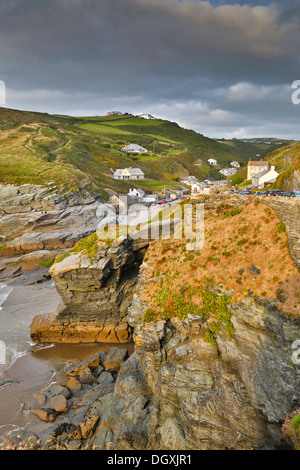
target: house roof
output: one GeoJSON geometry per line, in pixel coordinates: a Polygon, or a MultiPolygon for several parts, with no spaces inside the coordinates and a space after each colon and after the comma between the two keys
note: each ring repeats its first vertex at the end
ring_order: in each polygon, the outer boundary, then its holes
{"type": "MultiPolygon", "coordinates": [[[[126,170],[132,175],[144,175],[144,174],[141,169],[137,168],[127,168],[124,170],[126,170]]],[[[123,173],[124,169],[117,169],[114,174],[114,176],[121,176],[123,173]]]]}
{"type": "Polygon", "coordinates": [[[258,179],[264,176],[270,172],[270,170],[265,170],[263,171],[262,171],[254,176],[253,175],[253,179],[259,178],[258,179]]]}
{"type": "Polygon", "coordinates": [[[129,205],[133,205],[133,204],[137,203],[137,199],[135,197],[127,195],[122,194],[122,195],[115,194],[109,199],[115,198],[121,201],[125,204],[129,205]]]}
{"type": "Polygon", "coordinates": [[[132,175],[139,175],[144,174],[142,170],[139,168],[126,168],[127,171],[132,175]]]}
{"type": "Polygon", "coordinates": [[[248,164],[248,165],[255,166],[266,166],[266,164],[269,168],[270,164],[268,161],[261,161],[263,160],[258,161],[254,161],[250,160],[248,164]]]}
{"type": "Polygon", "coordinates": [[[133,189],[132,191],[131,189],[129,194],[131,197],[131,194],[130,193],[136,192],[142,196],[145,194],[145,193],[146,192],[141,189],[133,189]]]}
{"type": "Polygon", "coordinates": [[[180,182],[181,181],[193,181],[197,182],[199,180],[194,176],[191,175],[186,177],[181,178],[180,182]]]}
{"type": "Polygon", "coordinates": [[[125,146],[124,145],[123,149],[131,149],[136,150],[141,149],[148,150],[143,147],[137,144],[129,144],[125,146]]]}

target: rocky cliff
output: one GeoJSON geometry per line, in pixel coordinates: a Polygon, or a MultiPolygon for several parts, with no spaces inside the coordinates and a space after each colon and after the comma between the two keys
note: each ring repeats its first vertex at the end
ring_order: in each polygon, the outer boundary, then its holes
{"type": "Polygon", "coordinates": [[[96,231],[98,222],[105,216],[105,205],[101,211],[102,204],[97,195],[91,196],[87,188],[74,191],[59,191],[53,184],[47,187],[27,184],[19,187],[12,185],[0,185],[0,229],[1,247],[0,254],[4,256],[43,250],[55,250],[71,248],[78,240],[96,231]]]}
{"type": "MultiPolygon", "coordinates": [[[[281,433],[281,425],[286,416],[300,404],[300,370],[291,363],[292,343],[300,337],[300,320],[292,321],[284,316],[272,302],[248,297],[244,302],[230,304],[231,319],[235,332],[230,342],[225,332],[221,332],[216,335],[217,346],[205,342],[206,322],[202,316],[189,315],[184,321],[174,317],[168,321],[159,321],[154,324],[146,324],[141,321],[146,310],[134,301],[129,322],[136,326],[134,336],[137,354],[141,362],[143,372],[153,393],[154,409],[152,417],[154,423],[150,440],[152,448],[173,449],[271,449],[286,446],[281,433]]],[[[221,295],[218,289],[215,295],[221,295]]]]}
{"type": "Polygon", "coordinates": [[[144,255],[145,249],[149,242],[136,245],[130,238],[122,237],[110,243],[103,242],[94,236],[95,254],[91,257],[82,250],[78,254],[70,252],[66,258],[52,266],[50,273],[56,285],[57,290],[61,297],[61,302],[57,312],[49,315],[36,317],[31,326],[31,338],[36,342],[126,342],[131,340],[131,329],[128,324],[127,317],[127,310],[132,301],[133,292],[138,279],[138,271],[144,255]]]}
{"type": "MultiPolygon", "coordinates": [[[[271,204],[277,212],[272,212],[258,201],[256,220],[269,225],[269,250],[262,250],[262,242],[259,247],[260,259],[256,258],[255,245],[251,244],[250,216],[243,218],[247,211],[247,207],[238,210],[234,224],[228,221],[228,213],[233,214],[233,208],[220,209],[220,205],[208,200],[207,227],[207,239],[211,236],[212,226],[209,222],[209,217],[218,217],[221,231],[223,216],[226,221],[221,233],[223,243],[232,238],[225,232],[231,224],[236,234],[240,218],[240,233],[247,232],[247,241],[240,243],[239,238],[235,236],[235,246],[243,246],[243,254],[239,250],[236,262],[232,261],[221,267],[222,281],[218,276],[218,265],[228,259],[229,247],[222,246],[224,261],[217,259],[213,269],[215,281],[198,275],[202,265],[195,269],[196,256],[173,251],[173,260],[179,256],[178,265],[161,256],[175,247],[161,242],[161,248],[149,249],[145,260],[140,269],[140,277],[129,313],[129,322],[134,329],[135,351],[141,362],[143,372],[152,391],[154,407],[151,418],[152,422],[149,444],[151,448],[174,449],[269,449],[287,448],[290,444],[283,437],[281,430],[284,418],[300,406],[300,369],[292,362],[293,342],[300,339],[300,320],[298,314],[285,313],[287,297],[280,297],[281,289],[277,288],[277,293],[263,292],[264,276],[269,279],[266,284],[277,283],[284,288],[284,267],[278,280],[269,275],[275,261],[288,244],[289,249],[283,258],[290,267],[288,282],[289,287],[297,278],[292,302],[299,307],[299,269],[299,203],[287,204],[277,201],[271,204]],[[272,220],[277,232],[285,231],[280,249],[267,256],[278,242],[272,241],[272,220]],[[185,261],[189,275],[186,283],[184,276],[178,282],[176,270],[185,261]],[[179,292],[192,292],[185,297],[180,294],[174,295],[179,284],[179,292]],[[244,286],[244,294],[237,302],[238,290],[244,286]],[[260,286],[263,297],[255,294],[260,286]],[[153,279],[153,274],[159,268],[159,275],[153,279]],[[239,275],[233,283],[235,269],[239,275]],[[197,296],[202,297],[202,302],[197,303],[197,296]],[[187,265],[189,255],[193,264],[187,265]],[[247,244],[252,256],[247,255],[247,244]],[[157,264],[160,258],[164,259],[163,263],[157,264]],[[256,264],[249,265],[254,259],[256,264]],[[157,309],[162,304],[163,310],[157,309]],[[244,263],[249,262],[248,269],[244,263]]],[[[210,253],[220,255],[216,238],[210,242],[210,253]]],[[[231,260],[235,259],[235,252],[231,246],[231,260]]],[[[210,257],[205,272],[209,274],[210,257]]],[[[251,206],[251,214],[257,209],[251,206]]]]}
{"type": "MultiPolygon", "coordinates": [[[[139,379],[132,380],[132,364],[124,365],[128,379],[132,386],[126,390],[128,401],[137,405],[127,416],[118,392],[101,399],[108,414],[98,410],[99,421],[88,444],[96,443],[97,448],[164,449],[268,449],[289,448],[291,442],[280,432],[284,419],[300,407],[300,370],[292,360],[294,340],[300,340],[299,291],[300,280],[299,259],[298,200],[286,206],[278,201],[271,206],[253,198],[205,198],[205,243],[202,251],[186,251],[186,240],[157,240],[151,243],[146,254],[128,238],[117,240],[109,246],[98,241],[96,252],[88,251],[70,256],[52,268],[52,274],[62,298],[62,304],[55,316],[55,322],[68,327],[62,335],[75,337],[79,321],[84,327],[76,339],[83,335],[85,326],[94,328],[99,321],[104,328],[107,323],[120,341],[116,326],[128,324],[132,328],[135,345],[134,368],[139,379]],[[114,431],[121,425],[117,417],[126,418],[131,431],[128,439],[114,431]],[[103,427],[108,426],[110,431],[103,434],[103,427]],[[145,423],[141,427],[141,415],[145,423]]],[[[54,340],[49,325],[36,322],[31,332],[37,341],[54,340]]],[[[94,330],[90,337],[98,340],[94,330]]]]}

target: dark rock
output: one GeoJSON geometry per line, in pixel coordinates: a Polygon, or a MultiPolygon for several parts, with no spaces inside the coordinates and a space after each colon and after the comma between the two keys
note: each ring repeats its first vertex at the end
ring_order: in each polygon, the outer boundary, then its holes
{"type": "Polygon", "coordinates": [[[126,349],[116,348],[111,348],[108,352],[103,362],[103,365],[106,371],[111,371],[118,370],[124,362],[128,356],[128,352],[126,349]]]}
{"type": "Polygon", "coordinates": [[[80,427],[70,423],[61,423],[53,432],[52,437],[55,442],[69,441],[76,440],[81,440],[82,434],[81,436],[81,431],[80,427]]]}
{"type": "Polygon", "coordinates": [[[62,385],[58,384],[54,384],[54,385],[47,389],[45,393],[50,399],[56,396],[57,395],[64,395],[64,396],[67,400],[69,399],[71,395],[70,390],[66,387],[62,385]]]}
{"type": "Polygon", "coordinates": [[[97,378],[97,382],[100,384],[108,384],[114,382],[114,379],[112,375],[108,372],[105,371],[100,374],[101,375],[97,378]]]}
{"type": "Polygon", "coordinates": [[[95,379],[93,374],[90,368],[88,367],[84,369],[83,369],[79,375],[79,379],[82,384],[91,385],[95,382],[95,379]]]}
{"type": "Polygon", "coordinates": [[[16,449],[21,450],[19,449],[26,450],[35,450],[39,447],[40,441],[39,437],[35,433],[24,430],[15,431],[10,433],[6,441],[5,440],[4,448],[7,446],[11,450],[16,449]]]}
{"type": "Polygon", "coordinates": [[[249,268],[248,266],[248,270],[251,275],[259,275],[261,274],[261,270],[257,268],[253,263],[249,268]]]}

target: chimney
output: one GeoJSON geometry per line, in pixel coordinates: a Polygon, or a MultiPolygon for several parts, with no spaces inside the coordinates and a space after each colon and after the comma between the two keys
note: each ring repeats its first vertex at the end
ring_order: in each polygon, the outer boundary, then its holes
{"type": "Polygon", "coordinates": [[[271,166],[271,171],[275,171],[275,166],[271,166]]]}

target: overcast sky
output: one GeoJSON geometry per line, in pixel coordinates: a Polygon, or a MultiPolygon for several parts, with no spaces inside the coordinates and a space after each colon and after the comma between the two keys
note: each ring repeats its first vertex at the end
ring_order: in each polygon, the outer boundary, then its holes
{"type": "Polygon", "coordinates": [[[292,83],[300,78],[300,0],[216,1],[176,0],[0,0],[0,80],[5,81],[7,90],[6,106],[10,108],[76,115],[102,115],[113,109],[136,114],[146,112],[174,121],[187,128],[191,128],[211,137],[239,138],[257,136],[299,139],[300,106],[292,105],[292,83]]]}

